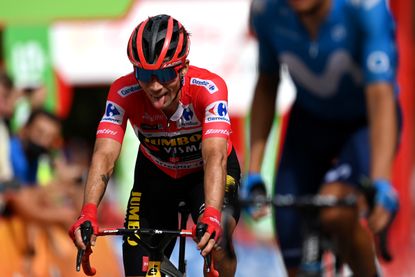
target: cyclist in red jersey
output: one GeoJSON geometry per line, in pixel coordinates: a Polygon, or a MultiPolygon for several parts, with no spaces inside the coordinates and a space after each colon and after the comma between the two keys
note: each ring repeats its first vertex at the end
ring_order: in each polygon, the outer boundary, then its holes
{"type": "MultiPolygon", "coordinates": [[[[212,252],[220,276],[234,276],[236,269],[236,257],[229,258],[216,244],[221,235],[221,210],[229,206],[233,206],[233,230],[239,218],[239,210],[236,199],[240,176],[240,167],[230,139],[231,126],[227,106],[227,88],[223,78],[207,70],[189,65],[187,58],[190,44],[189,35],[180,22],[168,15],[158,15],[142,21],[133,31],[129,40],[127,50],[128,57],[133,65],[134,71],[116,80],[111,86],[107,100],[105,113],[98,127],[94,153],[85,189],[84,204],[80,217],[68,232],[78,248],[86,248],[82,242],[79,227],[86,220],[91,220],[95,234],[98,230],[97,219],[97,207],[105,191],[107,184],[119,155],[128,120],[140,142],[135,172],[135,178],[126,213],[125,228],[154,228],[177,229],[177,207],[179,202],[184,200],[189,207],[194,222],[200,222],[207,225],[207,229],[197,246],[204,257],[212,252]]],[[[124,238],[123,249],[124,268],[126,276],[144,276],[146,269],[146,251],[138,245],[134,238],[124,238]]],[[[169,256],[174,246],[174,241],[166,251],[169,256]]],[[[90,243],[95,244],[95,237],[90,243]]]]}

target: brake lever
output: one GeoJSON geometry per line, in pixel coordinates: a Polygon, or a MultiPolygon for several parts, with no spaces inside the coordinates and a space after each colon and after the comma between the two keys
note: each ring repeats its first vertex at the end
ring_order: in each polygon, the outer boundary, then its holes
{"type": "MultiPolygon", "coordinates": [[[[196,235],[198,240],[200,241],[207,229],[207,224],[202,223],[198,222],[196,226],[196,235]]],[[[205,257],[204,256],[205,267],[207,270],[208,273],[210,269],[211,259],[210,254],[205,257]]]]}
{"type": "MultiPolygon", "coordinates": [[[[389,248],[388,237],[391,226],[396,216],[397,212],[394,212],[386,226],[382,229],[379,233],[375,234],[375,238],[376,248],[379,252],[378,252],[380,256],[384,261],[389,262],[393,261],[393,257],[389,248]]],[[[363,191],[368,204],[370,214],[373,210],[375,205],[375,200],[376,190],[373,186],[369,185],[363,186],[363,191]]]]}
{"type": "MultiPolygon", "coordinates": [[[[219,275],[218,271],[214,268],[214,264],[212,258],[212,254],[210,253],[204,257],[204,267],[206,271],[208,277],[218,277],[219,275]]],[[[202,223],[198,222],[196,226],[196,236],[199,241],[203,236],[207,229],[207,224],[202,223]]],[[[213,234],[212,234],[211,237],[215,235],[213,234]]]]}
{"type": "Polygon", "coordinates": [[[393,259],[393,257],[389,248],[388,237],[391,226],[396,216],[396,212],[392,214],[391,218],[385,228],[380,231],[376,236],[377,237],[376,241],[378,245],[378,247],[379,253],[383,260],[387,262],[391,262],[393,259]]]}
{"type": "MultiPolygon", "coordinates": [[[[90,240],[93,233],[93,230],[92,225],[90,221],[84,221],[86,222],[82,223],[80,227],[82,240],[86,247],[90,247],[90,240]]],[[[76,271],[79,272],[81,267],[82,261],[82,259],[85,254],[85,251],[87,250],[82,249],[78,249],[76,263],[76,271]]]]}

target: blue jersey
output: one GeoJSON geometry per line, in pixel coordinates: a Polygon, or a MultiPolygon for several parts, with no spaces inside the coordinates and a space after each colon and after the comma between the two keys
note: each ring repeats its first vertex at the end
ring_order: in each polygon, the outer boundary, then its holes
{"type": "Polygon", "coordinates": [[[25,154],[22,142],[16,135],[15,137],[11,138],[10,145],[10,158],[12,165],[14,177],[24,186],[32,186],[36,185],[37,181],[38,160],[30,162],[25,154]]]}
{"type": "Polygon", "coordinates": [[[297,104],[321,118],[325,118],[345,120],[366,116],[366,108],[364,90],[365,85],[380,81],[392,83],[396,87],[395,80],[397,61],[394,20],[384,0],[332,0],[330,11],[320,26],[317,37],[312,40],[297,15],[290,7],[287,0],[254,0],[251,9],[251,26],[258,39],[259,45],[259,72],[264,73],[279,73],[280,64],[286,64],[297,90],[297,104]]]}

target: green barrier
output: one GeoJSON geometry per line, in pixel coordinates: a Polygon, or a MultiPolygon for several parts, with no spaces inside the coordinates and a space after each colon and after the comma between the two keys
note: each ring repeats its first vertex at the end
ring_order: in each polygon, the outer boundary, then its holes
{"type": "Polygon", "coordinates": [[[110,18],[119,17],[126,14],[132,3],[131,0],[75,0],[67,1],[45,0],[17,0],[2,0],[0,3],[0,22],[2,25],[15,24],[27,24],[50,23],[57,20],[65,20],[70,19],[85,20],[110,18]]]}

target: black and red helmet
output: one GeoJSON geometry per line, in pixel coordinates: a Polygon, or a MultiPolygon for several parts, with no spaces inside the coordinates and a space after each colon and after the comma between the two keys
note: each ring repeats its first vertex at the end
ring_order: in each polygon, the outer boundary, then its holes
{"type": "Polygon", "coordinates": [[[181,64],[184,64],[189,51],[190,42],[188,33],[179,21],[168,15],[158,15],[149,18],[138,25],[133,31],[130,37],[127,50],[128,58],[134,66],[148,70],[154,70],[177,66],[181,64]]]}

